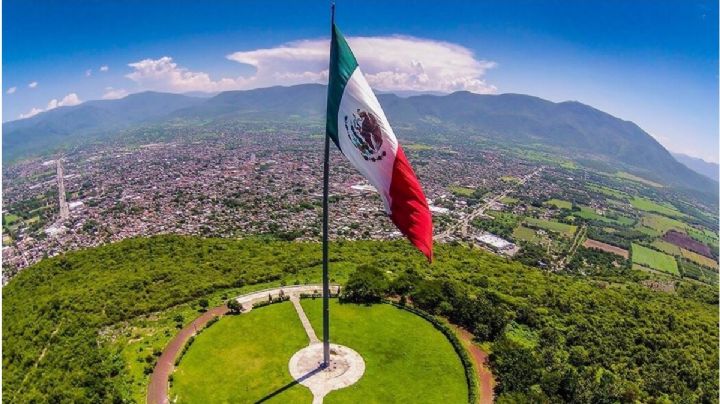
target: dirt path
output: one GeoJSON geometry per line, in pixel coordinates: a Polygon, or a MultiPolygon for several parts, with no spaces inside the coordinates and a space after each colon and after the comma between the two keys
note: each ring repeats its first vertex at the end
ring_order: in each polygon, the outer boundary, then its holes
{"type": "Polygon", "coordinates": [[[204,327],[212,318],[225,314],[228,310],[224,304],[207,311],[181,330],[168,344],[159,358],[157,363],[151,376],[148,388],[147,399],[147,404],[165,404],[169,403],[168,396],[168,382],[170,374],[173,372],[175,359],[189,338],[204,327]]]}
{"type": "Polygon", "coordinates": [[[495,381],[491,372],[487,366],[488,358],[488,354],[482,350],[473,342],[474,336],[468,331],[459,327],[455,326],[455,330],[471,356],[476,366],[480,388],[478,404],[492,404],[494,401],[494,396],[493,389],[495,385],[495,381]]]}

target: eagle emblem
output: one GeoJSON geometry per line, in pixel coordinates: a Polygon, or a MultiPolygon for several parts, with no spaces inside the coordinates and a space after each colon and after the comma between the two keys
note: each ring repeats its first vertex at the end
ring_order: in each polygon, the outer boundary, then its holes
{"type": "Polygon", "coordinates": [[[357,108],[356,112],[344,117],[346,132],[352,144],[358,149],[365,160],[374,162],[382,160],[386,155],[386,151],[381,151],[384,136],[382,128],[379,122],[379,118],[371,112],[361,110],[357,108]]]}

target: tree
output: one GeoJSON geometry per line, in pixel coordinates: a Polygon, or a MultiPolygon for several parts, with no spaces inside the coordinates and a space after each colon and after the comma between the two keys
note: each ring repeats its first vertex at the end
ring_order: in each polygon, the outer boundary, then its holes
{"type": "Polygon", "coordinates": [[[241,304],[236,300],[235,299],[231,299],[227,301],[227,306],[231,313],[236,314],[238,314],[242,312],[243,308],[241,304]]]}
{"type": "Polygon", "coordinates": [[[202,311],[206,311],[209,305],[209,303],[207,299],[200,299],[198,303],[202,311]]]}
{"type": "Polygon", "coordinates": [[[341,295],[341,300],[349,302],[369,304],[379,302],[386,293],[388,286],[387,280],[384,274],[379,268],[368,265],[360,265],[349,277],[348,281],[341,295]]]}

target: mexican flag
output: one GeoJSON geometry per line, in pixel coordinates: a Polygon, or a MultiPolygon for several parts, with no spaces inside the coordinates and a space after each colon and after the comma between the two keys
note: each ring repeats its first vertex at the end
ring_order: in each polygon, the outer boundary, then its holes
{"type": "Polygon", "coordinates": [[[427,201],[415,174],[395,136],[377,99],[362,73],[352,52],[338,28],[333,23],[331,44],[327,112],[326,132],[349,161],[378,191],[384,203],[385,210],[393,222],[399,229],[428,259],[432,261],[432,220],[427,201]]]}

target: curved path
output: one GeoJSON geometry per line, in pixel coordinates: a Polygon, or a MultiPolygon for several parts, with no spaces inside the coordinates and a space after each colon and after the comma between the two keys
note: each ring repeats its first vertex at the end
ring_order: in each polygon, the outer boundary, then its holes
{"type": "Polygon", "coordinates": [[[169,403],[168,396],[168,383],[169,377],[174,369],[174,363],[177,356],[184,346],[189,338],[195,334],[196,330],[200,330],[213,318],[224,314],[228,311],[227,306],[223,305],[209,310],[204,313],[181,330],[170,342],[165,348],[158,360],[150,379],[146,401],[150,404],[165,404],[169,403]]]}
{"type": "Polygon", "coordinates": [[[489,355],[473,342],[474,338],[473,334],[463,328],[455,327],[458,334],[465,347],[468,351],[476,366],[479,383],[479,404],[492,404],[494,401],[494,392],[495,380],[490,370],[487,366],[489,355]]]}
{"type": "MultiPolygon", "coordinates": [[[[227,306],[223,305],[208,310],[182,329],[166,346],[158,360],[149,382],[146,401],[149,404],[169,404],[169,378],[174,370],[175,360],[189,338],[201,330],[213,317],[225,315],[228,311],[227,306]]],[[[479,404],[492,404],[494,398],[493,389],[495,382],[492,374],[486,366],[488,355],[472,342],[473,338],[472,334],[462,328],[456,327],[458,333],[466,348],[475,362],[480,383],[479,404]]],[[[237,301],[242,304],[245,312],[251,310],[253,303],[267,299],[269,295],[277,296],[281,291],[293,300],[303,293],[312,293],[322,290],[322,285],[295,285],[262,290],[237,297],[237,301]]],[[[331,285],[331,293],[338,293],[339,286],[331,285]]]]}
{"type": "MultiPolygon", "coordinates": [[[[150,379],[146,399],[147,404],[169,404],[169,385],[168,380],[175,368],[175,360],[189,338],[201,330],[213,317],[225,315],[228,311],[227,306],[223,305],[208,310],[182,329],[166,346],[158,360],[150,379]]],[[[295,285],[262,290],[239,296],[236,300],[241,303],[245,312],[251,310],[254,303],[263,300],[267,300],[269,295],[278,296],[282,292],[292,297],[298,296],[302,293],[312,293],[322,290],[322,285],[295,285]]],[[[338,285],[331,285],[331,293],[338,293],[338,285]]]]}

